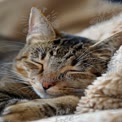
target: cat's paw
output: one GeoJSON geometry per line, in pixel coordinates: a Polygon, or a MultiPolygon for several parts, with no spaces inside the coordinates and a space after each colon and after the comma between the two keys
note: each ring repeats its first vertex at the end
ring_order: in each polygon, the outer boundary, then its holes
{"type": "Polygon", "coordinates": [[[41,118],[45,118],[45,116],[43,110],[43,105],[41,105],[37,103],[35,102],[37,101],[29,101],[25,102],[20,102],[14,105],[10,106],[9,106],[4,110],[0,119],[4,122],[18,122],[27,121],[41,119],[41,118]]]}

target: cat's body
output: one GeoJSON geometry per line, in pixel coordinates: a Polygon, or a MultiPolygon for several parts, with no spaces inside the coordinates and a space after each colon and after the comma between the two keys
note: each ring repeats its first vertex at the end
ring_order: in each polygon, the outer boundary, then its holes
{"type": "Polygon", "coordinates": [[[29,23],[29,28],[26,45],[24,47],[16,57],[11,67],[7,69],[6,75],[1,78],[0,85],[0,103],[1,119],[4,121],[17,121],[34,120],[48,117],[58,115],[63,115],[70,114],[74,113],[76,107],[80,96],[84,95],[84,91],[93,81],[97,77],[101,75],[106,70],[108,62],[115,51],[119,48],[122,43],[122,41],[118,40],[115,38],[109,38],[98,43],[95,41],[86,38],[68,35],[69,34],[59,33],[57,34],[51,25],[43,15],[39,13],[37,9],[33,8],[31,11],[29,23]]]}

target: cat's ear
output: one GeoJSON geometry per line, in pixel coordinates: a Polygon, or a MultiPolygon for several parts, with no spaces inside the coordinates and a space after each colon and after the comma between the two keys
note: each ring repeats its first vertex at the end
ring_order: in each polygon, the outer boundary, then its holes
{"type": "Polygon", "coordinates": [[[112,49],[113,49],[117,50],[122,44],[122,31],[118,32],[111,36],[106,39],[105,39],[101,41],[99,41],[90,47],[91,49],[103,47],[106,45],[112,49]]]}
{"type": "Polygon", "coordinates": [[[56,38],[56,34],[54,29],[53,28],[51,24],[46,18],[38,9],[33,7],[31,10],[30,15],[29,22],[29,26],[27,38],[27,43],[35,43],[39,41],[47,41],[54,40],[56,38]]]}

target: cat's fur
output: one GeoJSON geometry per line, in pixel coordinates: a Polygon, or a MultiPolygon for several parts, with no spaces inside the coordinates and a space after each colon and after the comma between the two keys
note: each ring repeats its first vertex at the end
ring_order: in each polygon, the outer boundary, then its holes
{"type": "MultiPolygon", "coordinates": [[[[76,113],[73,115],[57,117],[55,117],[43,120],[37,121],[38,122],[50,122],[61,121],[59,120],[63,121],[67,120],[67,122],[87,122],[91,121],[96,122],[121,122],[122,120],[122,45],[119,49],[111,59],[110,63],[109,61],[107,72],[102,75],[102,76],[97,78],[93,83],[92,85],[88,86],[88,90],[87,88],[85,97],[82,97],[78,105],[76,113]]],[[[96,29],[97,31],[97,28],[96,29]]]]}
{"type": "Polygon", "coordinates": [[[1,116],[3,121],[17,121],[34,120],[48,117],[58,115],[63,115],[70,114],[74,113],[76,107],[80,96],[84,95],[84,91],[88,85],[90,85],[95,78],[99,76],[106,70],[107,64],[110,58],[119,47],[122,43],[119,39],[115,43],[115,38],[117,35],[111,38],[106,39],[99,42],[89,39],[66,34],[57,32],[55,30],[52,26],[47,20],[42,13],[39,12],[36,8],[32,8],[31,11],[29,23],[29,28],[26,43],[24,47],[17,56],[13,63],[13,68],[8,69],[16,73],[12,74],[13,78],[9,77],[9,70],[5,77],[1,78],[0,92],[0,96],[1,104],[0,102],[1,116]]]}

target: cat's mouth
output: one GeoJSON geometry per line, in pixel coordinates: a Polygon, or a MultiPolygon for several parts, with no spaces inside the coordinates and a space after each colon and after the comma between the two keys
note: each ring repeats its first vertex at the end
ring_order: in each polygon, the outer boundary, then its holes
{"type": "Polygon", "coordinates": [[[45,90],[40,87],[41,88],[37,87],[34,87],[34,91],[42,98],[46,98],[44,99],[48,98],[52,98],[68,95],[72,95],[79,96],[79,97],[84,95],[84,90],[83,89],[73,88],[60,88],[52,87],[46,90],[45,90]]]}
{"type": "Polygon", "coordinates": [[[37,95],[41,97],[42,98],[46,99],[47,98],[53,98],[62,96],[64,95],[58,94],[54,93],[56,94],[51,94],[51,93],[46,91],[39,88],[33,88],[37,95]]]}
{"type": "MultiPolygon", "coordinates": [[[[46,88],[48,89],[44,88],[44,87],[42,83],[38,82],[32,83],[34,82],[30,82],[33,88],[36,93],[36,94],[42,98],[53,98],[61,96],[69,95],[82,96],[84,95],[84,89],[76,87],[69,86],[68,84],[62,83],[61,82],[51,86],[51,87],[46,88]]],[[[46,84],[45,85],[46,87],[46,84]]],[[[48,85],[49,87],[49,84],[48,85]]]]}

